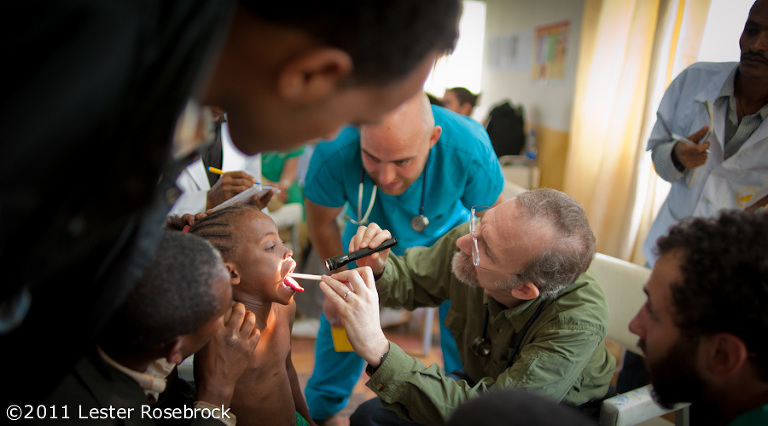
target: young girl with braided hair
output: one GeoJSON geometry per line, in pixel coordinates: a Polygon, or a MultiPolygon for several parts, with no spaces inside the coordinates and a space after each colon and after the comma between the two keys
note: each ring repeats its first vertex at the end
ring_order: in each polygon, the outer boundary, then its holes
{"type": "Polygon", "coordinates": [[[291,249],[284,244],[272,219],[256,207],[245,205],[236,205],[211,212],[196,219],[188,229],[191,233],[207,239],[220,251],[230,274],[234,300],[243,303],[247,309],[255,314],[257,327],[261,332],[260,342],[253,354],[249,367],[237,382],[230,407],[237,418],[238,425],[258,424],[262,425],[311,424],[307,405],[301,390],[297,374],[291,359],[291,333],[296,309],[293,296],[304,289],[290,276],[296,266],[291,249]]]}

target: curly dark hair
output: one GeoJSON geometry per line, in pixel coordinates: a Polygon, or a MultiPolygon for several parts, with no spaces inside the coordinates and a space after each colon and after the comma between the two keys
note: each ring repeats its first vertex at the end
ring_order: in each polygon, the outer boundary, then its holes
{"type": "Polygon", "coordinates": [[[458,23],[462,8],[460,0],[372,0],[282,1],[240,0],[241,4],[252,13],[270,22],[301,29],[331,46],[337,47],[349,53],[354,63],[354,69],[350,84],[372,84],[385,85],[410,74],[431,51],[450,52],[454,49],[458,34],[458,23]]]}
{"type": "Polygon", "coordinates": [[[660,255],[679,250],[683,255],[681,267],[683,282],[672,286],[671,293],[676,314],[675,322],[684,335],[695,338],[721,332],[731,333],[743,341],[750,352],[750,359],[759,367],[761,379],[768,382],[768,314],[765,309],[768,305],[768,211],[752,213],[734,210],[722,212],[717,218],[688,218],[673,227],[667,236],[659,238],[656,251],[660,255]]]}

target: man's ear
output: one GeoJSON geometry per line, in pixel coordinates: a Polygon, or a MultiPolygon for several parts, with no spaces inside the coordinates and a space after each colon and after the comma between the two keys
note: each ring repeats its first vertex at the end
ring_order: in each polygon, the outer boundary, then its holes
{"type": "Polygon", "coordinates": [[[435,125],[432,131],[429,142],[430,144],[430,149],[437,143],[442,133],[442,129],[440,125],[435,125]]]}
{"type": "Polygon", "coordinates": [[[519,300],[532,300],[539,297],[540,293],[538,287],[532,282],[526,281],[510,290],[512,296],[519,300]]]}
{"type": "Polygon", "coordinates": [[[230,277],[230,282],[232,286],[239,285],[241,281],[241,277],[235,265],[230,262],[225,262],[225,266],[227,269],[229,273],[230,277]]]}
{"type": "Polygon", "coordinates": [[[184,358],[182,351],[183,341],[183,337],[177,336],[170,342],[166,344],[164,349],[166,353],[165,357],[169,363],[178,365],[183,362],[184,358]]]}
{"type": "Polygon", "coordinates": [[[705,367],[709,374],[722,378],[731,376],[739,372],[744,366],[748,358],[748,352],[745,343],[738,337],[730,333],[717,333],[702,340],[701,348],[704,352],[704,357],[705,367]]]}
{"type": "Polygon", "coordinates": [[[463,103],[459,106],[459,113],[462,115],[469,116],[469,114],[472,108],[471,104],[467,102],[463,103]]]}
{"type": "Polygon", "coordinates": [[[325,47],[323,48],[315,48],[288,61],[280,70],[277,80],[277,92],[282,97],[300,103],[310,103],[326,96],[338,88],[339,82],[352,72],[353,65],[352,58],[344,51],[339,49],[325,47]]]}

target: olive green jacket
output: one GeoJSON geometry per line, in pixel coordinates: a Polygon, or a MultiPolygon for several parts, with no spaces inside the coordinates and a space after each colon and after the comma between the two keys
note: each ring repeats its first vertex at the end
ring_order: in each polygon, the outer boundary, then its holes
{"type": "Polygon", "coordinates": [[[459,281],[451,272],[451,258],[457,250],[456,240],[468,232],[467,225],[462,225],[446,234],[430,248],[416,247],[408,249],[402,257],[389,256],[384,272],[377,282],[382,306],[410,308],[436,306],[448,298],[452,302],[444,323],[455,338],[465,371],[475,384],[450,379],[437,365],[426,367],[392,342],[386,359],[374,373],[367,384],[379,397],[383,404],[403,417],[422,424],[435,424],[445,420],[457,406],[471,398],[499,389],[523,388],[573,406],[604,397],[615,369],[615,360],[604,345],[608,320],[608,307],[602,288],[590,274],[586,273],[552,300],[534,299],[509,310],[485,294],[483,289],[469,286],[459,281]],[[490,314],[486,336],[492,343],[490,356],[480,357],[471,350],[472,341],[482,334],[486,303],[490,314]],[[510,368],[506,367],[514,343],[522,328],[542,302],[545,306],[522,340],[519,352],[510,368]]]}

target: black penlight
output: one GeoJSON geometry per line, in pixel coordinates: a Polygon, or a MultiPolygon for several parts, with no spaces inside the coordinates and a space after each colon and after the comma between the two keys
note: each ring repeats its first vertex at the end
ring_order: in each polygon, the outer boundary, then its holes
{"type": "Polygon", "coordinates": [[[397,245],[397,239],[394,237],[388,239],[381,243],[378,247],[374,248],[369,247],[360,249],[347,254],[330,257],[324,260],[325,267],[330,272],[343,266],[351,262],[368,256],[372,254],[392,247],[397,245]]]}

